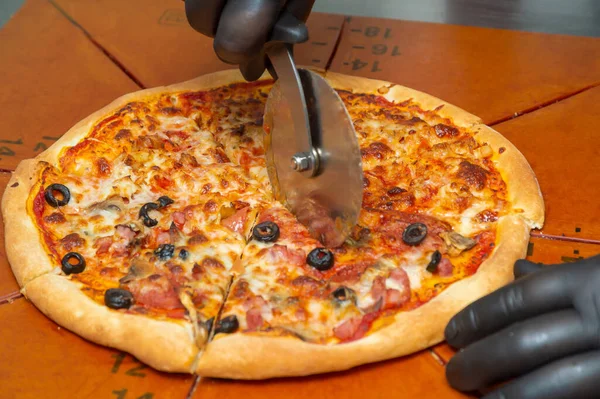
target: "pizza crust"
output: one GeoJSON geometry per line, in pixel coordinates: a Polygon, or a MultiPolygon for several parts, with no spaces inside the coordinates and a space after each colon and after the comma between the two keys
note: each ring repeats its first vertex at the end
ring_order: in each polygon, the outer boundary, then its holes
{"type": "Polygon", "coordinates": [[[391,324],[359,340],[347,344],[329,345],[311,344],[292,337],[275,337],[264,335],[238,333],[218,336],[208,344],[199,361],[196,372],[202,376],[242,379],[262,379],[274,377],[297,376],[343,370],[364,364],[389,359],[413,353],[442,342],[444,327],[453,315],[473,301],[508,283],[513,279],[512,268],[515,261],[525,257],[529,235],[529,227],[521,217],[508,216],[499,220],[496,241],[497,245],[490,258],[483,262],[476,274],[453,284],[436,298],[415,310],[397,314],[391,324]]]}
{"type": "Polygon", "coordinates": [[[67,277],[54,274],[46,274],[30,281],[21,292],[30,300],[47,316],[62,326],[91,341],[107,346],[126,351],[145,363],[159,370],[173,372],[190,372],[199,349],[195,344],[192,323],[183,321],[158,320],[111,309],[97,303],[81,292],[79,286],[67,277]]]}
{"type": "Polygon", "coordinates": [[[38,177],[45,164],[32,160],[25,160],[20,163],[11,178],[5,190],[2,202],[2,212],[4,221],[6,254],[18,284],[22,287],[32,280],[41,275],[48,273],[55,268],[50,262],[45,247],[42,243],[43,239],[40,233],[28,211],[28,199],[32,188],[38,184],[38,177]]]}
{"type": "Polygon", "coordinates": [[[400,103],[408,100],[412,100],[416,104],[424,111],[433,111],[441,117],[451,119],[454,124],[461,127],[469,128],[482,122],[480,118],[467,112],[460,108],[428,94],[406,87],[390,82],[340,74],[327,72],[325,76],[334,89],[347,90],[356,93],[372,94],[382,96],[391,102],[400,103]]]}
{"type": "Polygon", "coordinates": [[[542,194],[536,177],[531,167],[523,155],[509,140],[493,129],[483,124],[479,124],[474,127],[476,140],[481,143],[486,143],[493,149],[494,155],[492,159],[496,168],[498,169],[507,185],[508,199],[512,206],[512,212],[518,214],[523,217],[531,228],[541,228],[544,223],[545,206],[542,194]]]}

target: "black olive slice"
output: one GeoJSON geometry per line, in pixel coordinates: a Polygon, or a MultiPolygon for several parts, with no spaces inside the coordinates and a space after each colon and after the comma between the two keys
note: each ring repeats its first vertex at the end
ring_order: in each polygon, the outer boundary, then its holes
{"type": "Polygon", "coordinates": [[[69,252],[62,258],[61,263],[63,272],[67,275],[74,274],[82,273],[85,269],[86,264],[85,260],[82,255],[76,252],[69,252]],[[76,260],[77,263],[72,263],[72,260],[76,260]]]}
{"type": "Polygon", "coordinates": [[[154,252],[154,254],[158,256],[160,260],[164,261],[170,259],[174,254],[175,246],[171,244],[161,244],[154,252]]]}
{"type": "Polygon", "coordinates": [[[220,320],[217,324],[215,330],[215,334],[222,333],[232,333],[236,331],[239,327],[239,323],[235,315],[230,315],[220,320]]]}
{"type": "Polygon", "coordinates": [[[162,196],[158,198],[158,202],[159,208],[163,208],[175,202],[173,200],[167,196],[162,196]]]}
{"type": "Polygon", "coordinates": [[[179,253],[178,256],[181,260],[186,260],[188,258],[189,254],[189,252],[185,249],[181,248],[179,253]]]}
{"type": "Polygon", "coordinates": [[[214,317],[211,318],[207,320],[203,323],[202,323],[204,328],[207,332],[207,334],[211,332],[213,325],[214,321],[214,317]]]}
{"type": "Polygon", "coordinates": [[[415,246],[419,244],[424,240],[427,235],[428,230],[426,225],[422,223],[413,223],[406,227],[402,234],[402,240],[408,245],[415,246]]]}
{"type": "Polygon", "coordinates": [[[113,309],[127,309],[131,307],[134,301],[133,296],[129,291],[123,289],[117,288],[110,288],[105,292],[105,296],[104,301],[106,306],[113,309]]]}
{"type": "Polygon", "coordinates": [[[437,249],[432,255],[431,259],[426,269],[428,272],[433,273],[437,270],[438,265],[442,258],[441,254],[437,249]]]}
{"type": "Polygon", "coordinates": [[[70,200],[70,190],[65,186],[61,184],[51,184],[46,188],[44,193],[44,197],[47,203],[51,206],[55,208],[67,205],[70,200]],[[55,191],[60,193],[62,195],[62,199],[57,198],[54,194],[55,191]]]}
{"type": "Polygon", "coordinates": [[[253,229],[252,235],[255,240],[262,242],[275,242],[279,238],[280,232],[278,225],[275,223],[270,221],[266,221],[256,225],[253,229]]]}
{"type": "Polygon", "coordinates": [[[341,286],[334,291],[333,290],[332,296],[338,301],[342,302],[355,299],[355,294],[353,290],[349,288],[344,286],[341,286]]]}
{"type": "Polygon", "coordinates": [[[311,251],[308,255],[306,260],[309,265],[314,268],[320,271],[324,271],[328,270],[333,266],[334,262],[334,257],[333,253],[329,250],[325,248],[316,248],[311,251]]]}
{"type": "Polygon", "coordinates": [[[144,225],[148,227],[152,227],[156,226],[159,222],[155,219],[152,219],[149,215],[149,211],[159,209],[159,205],[155,203],[145,203],[141,208],[139,212],[139,218],[142,218],[143,220],[144,225]]]}

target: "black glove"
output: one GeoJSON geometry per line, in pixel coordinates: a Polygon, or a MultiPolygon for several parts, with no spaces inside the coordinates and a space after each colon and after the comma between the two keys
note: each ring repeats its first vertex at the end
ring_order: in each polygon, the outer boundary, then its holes
{"type": "Polygon", "coordinates": [[[452,318],[445,331],[446,339],[454,348],[462,348],[450,361],[446,369],[446,375],[451,386],[462,391],[471,391],[516,378],[486,395],[484,399],[563,399],[600,398],[600,255],[584,260],[567,264],[544,266],[521,260],[516,263],[514,274],[518,280],[471,304],[452,318]]]}
{"type": "MultiPolygon", "coordinates": [[[[305,22],[309,15],[315,0],[185,0],[186,15],[189,23],[194,29],[207,36],[214,37],[214,48],[217,55],[223,62],[238,65],[247,80],[255,80],[263,73],[266,66],[263,48],[265,44],[269,39],[275,24],[279,19],[283,11],[290,14],[301,22],[305,22]]],[[[300,36],[295,42],[292,38],[291,44],[302,42],[308,38],[300,36]]]]}

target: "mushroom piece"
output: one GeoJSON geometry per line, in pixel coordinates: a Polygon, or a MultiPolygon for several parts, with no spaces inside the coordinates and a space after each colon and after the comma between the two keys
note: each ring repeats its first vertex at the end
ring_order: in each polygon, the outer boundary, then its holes
{"type": "Polygon", "coordinates": [[[137,279],[140,279],[149,276],[153,274],[155,270],[155,266],[151,263],[145,260],[141,259],[134,259],[129,269],[128,274],[121,278],[119,281],[122,284],[126,284],[137,279]]]}
{"type": "Polygon", "coordinates": [[[451,256],[458,256],[464,251],[468,250],[474,247],[478,242],[455,232],[445,232],[440,234],[440,236],[444,241],[448,247],[448,254],[451,256]]]}
{"type": "Polygon", "coordinates": [[[116,212],[121,212],[125,205],[121,197],[116,195],[110,197],[103,201],[92,204],[89,208],[92,211],[98,210],[102,210],[116,212]]]}

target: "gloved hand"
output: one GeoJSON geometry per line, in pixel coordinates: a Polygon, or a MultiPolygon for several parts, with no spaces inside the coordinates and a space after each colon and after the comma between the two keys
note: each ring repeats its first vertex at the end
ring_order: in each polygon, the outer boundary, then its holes
{"type": "Polygon", "coordinates": [[[445,337],[449,344],[461,349],[447,364],[446,375],[451,386],[462,391],[470,391],[487,387],[495,383],[514,379],[486,395],[484,399],[567,399],[600,398],[600,255],[573,263],[549,266],[542,266],[523,260],[516,262],[514,273],[516,281],[471,304],[452,318],[445,331],[445,337]]]}
{"type": "MultiPolygon", "coordinates": [[[[305,22],[309,15],[315,0],[185,0],[186,15],[189,23],[194,29],[207,36],[215,38],[213,46],[218,57],[226,63],[238,65],[247,80],[256,80],[264,72],[265,66],[263,47],[268,40],[274,26],[284,11],[292,15],[301,22],[305,22]]],[[[291,39],[292,44],[306,40],[306,38],[291,39]]]]}

